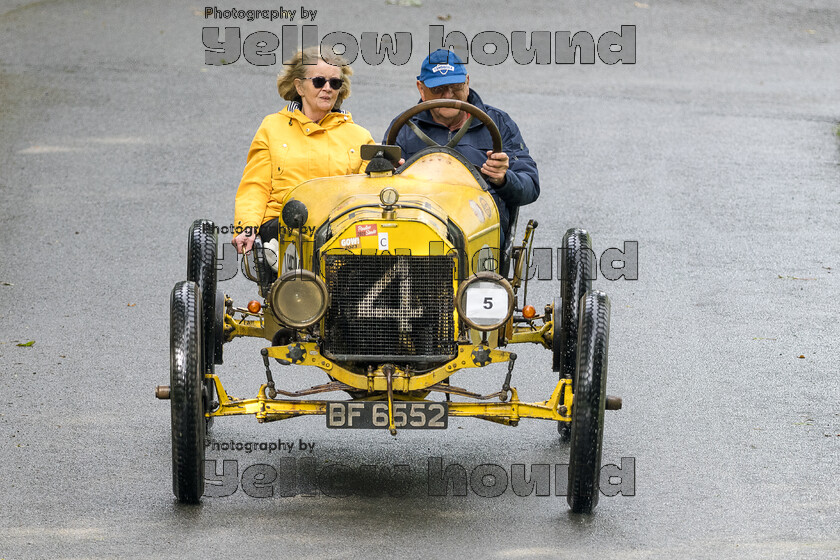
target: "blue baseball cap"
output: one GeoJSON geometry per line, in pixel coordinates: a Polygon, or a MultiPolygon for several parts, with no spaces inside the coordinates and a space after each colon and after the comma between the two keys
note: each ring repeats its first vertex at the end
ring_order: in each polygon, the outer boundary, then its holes
{"type": "Polygon", "coordinates": [[[421,72],[417,79],[423,82],[426,87],[430,88],[442,85],[462,83],[466,82],[466,73],[464,65],[459,57],[452,51],[445,49],[438,49],[430,54],[423,62],[421,68],[421,72]]]}

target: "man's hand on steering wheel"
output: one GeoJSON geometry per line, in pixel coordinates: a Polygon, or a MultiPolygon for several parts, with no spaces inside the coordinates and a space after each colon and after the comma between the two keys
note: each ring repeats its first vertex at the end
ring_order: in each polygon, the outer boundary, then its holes
{"type": "Polygon", "coordinates": [[[509,167],[509,156],[504,152],[494,152],[488,149],[487,154],[488,158],[479,171],[487,177],[489,182],[497,186],[502,186],[506,180],[506,172],[509,167]]]}

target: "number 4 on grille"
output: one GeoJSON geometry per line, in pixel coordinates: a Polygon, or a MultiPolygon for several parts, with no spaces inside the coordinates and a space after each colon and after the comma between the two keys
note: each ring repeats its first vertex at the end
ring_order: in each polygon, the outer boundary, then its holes
{"type": "Polygon", "coordinates": [[[412,330],[410,319],[418,318],[423,316],[423,309],[411,307],[411,290],[410,279],[407,260],[401,259],[396,262],[394,266],[380,278],[360,301],[357,309],[359,317],[382,318],[398,318],[400,331],[408,332],[412,330]],[[385,289],[395,280],[399,282],[399,308],[377,306],[376,301],[385,289]]]}

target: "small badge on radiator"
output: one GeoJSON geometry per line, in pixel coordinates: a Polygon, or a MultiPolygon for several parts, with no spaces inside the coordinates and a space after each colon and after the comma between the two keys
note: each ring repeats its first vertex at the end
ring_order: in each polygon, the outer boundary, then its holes
{"type": "Polygon", "coordinates": [[[353,237],[340,240],[340,246],[343,248],[355,248],[359,247],[360,241],[360,237],[353,237]]]}
{"type": "Polygon", "coordinates": [[[356,236],[360,237],[365,236],[371,236],[377,234],[377,224],[357,224],[356,227],[356,236]]]}

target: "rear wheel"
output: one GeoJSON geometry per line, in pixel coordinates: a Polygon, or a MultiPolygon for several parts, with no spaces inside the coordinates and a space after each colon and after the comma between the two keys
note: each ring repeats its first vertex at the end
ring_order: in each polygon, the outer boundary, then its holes
{"type": "MultiPolygon", "coordinates": [[[[223,309],[218,309],[217,278],[217,237],[215,225],[211,220],[195,220],[189,229],[187,279],[197,284],[200,290],[203,321],[202,330],[203,362],[204,374],[214,374],[214,364],[222,363],[222,341],[219,332],[219,317],[220,311],[223,322],[223,309]]],[[[204,405],[206,410],[211,410],[215,392],[215,388],[211,380],[204,380],[204,405]]],[[[212,418],[208,418],[207,422],[209,427],[212,418]]]]}
{"type": "MultiPolygon", "coordinates": [[[[553,367],[554,372],[559,372],[560,378],[571,379],[574,391],[574,380],[578,354],[578,333],[580,302],[583,297],[591,288],[591,281],[595,272],[594,254],[591,248],[591,240],[589,235],[584,229],[568,229],[563,238],[561,248],[561,298],[555,298],[554,303],[553,367]]],[[[571,427],[569,422],[557,422],[561,441],[569,442],[571,427]]]]}
{"type": "Polygon", "coordinates": [[[203,363],[201,291],[193,281],[176,283],[171,296],[170,335],[170,386],[173,492],[179,501],[185,503],[198,503],[204,490],[203,468],[205,452],[204,378],[203,363]]]}
{"type": "Polygon", "coordinates": [[[581,304],[581,316],[579,328],[579,354],[572,411],[570,455],[567,502],[574,513],[590,513],[597,504],[599,496],[599,483],[606,391],[610,305],[609,300],[603,292],[596,291],[586,295],[581,304]]]}

